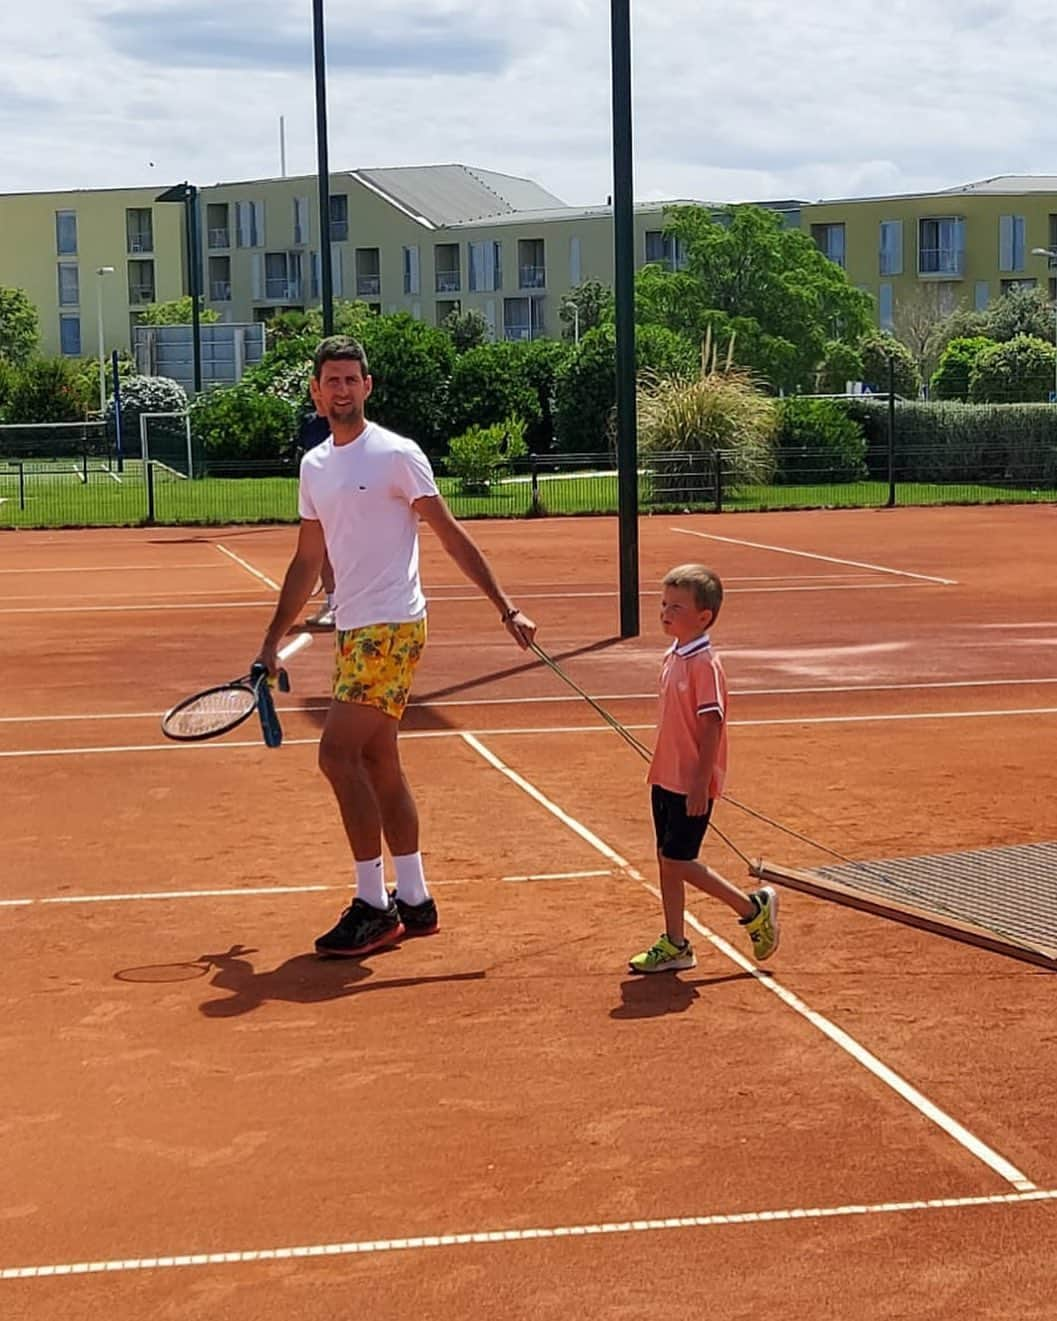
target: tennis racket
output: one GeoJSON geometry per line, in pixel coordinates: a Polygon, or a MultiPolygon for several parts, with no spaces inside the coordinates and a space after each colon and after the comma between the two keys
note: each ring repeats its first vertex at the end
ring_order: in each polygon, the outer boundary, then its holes
{"type": "MultiPolygon", "coordinates": [[[[257,662],[248,674],[224,684],[209,688],[186,698],[167,711],[161,721],[162,733],[170,739],[182,742],[203,741],[227,733],[240,725],[256,711],[260,719],[263,741],[268,747],[278,747],[282,741],[282,729],[276,712],[266,668],[257,662]]],[[[312,642],[312,634],[302,632],[278,652],[279,660],[286,660],[312,642]]],[[[286,670],[280,667],[276,679],[280,691],[289,692],[290,684],[286,670]]]]}

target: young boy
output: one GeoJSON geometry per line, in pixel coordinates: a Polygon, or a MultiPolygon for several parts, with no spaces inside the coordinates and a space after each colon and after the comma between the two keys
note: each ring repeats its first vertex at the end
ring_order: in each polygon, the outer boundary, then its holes
{"type": "Polygon", "coordinates": [[[702,565],[688,564],[672,569],[664,579],[660,616],[663,631],[675,640],[662,662],[657,737],[647,779],[650,785],[666,929],[651,948],[632,957],[629,966],[634,973],[652,973],[695,968],[696,958],[684,931],[684,888],[687,883],[726,903],[737,915],[752,941],[754,957],[760,962],[770,957],[778,946],[777,893],[769,886],[747,894],[697,860],[715,800],[722,794],[727,762],[726,681],[720,660],[712,650],[708,629],[714,624],[724,597],[720,577],[702,565]]]}

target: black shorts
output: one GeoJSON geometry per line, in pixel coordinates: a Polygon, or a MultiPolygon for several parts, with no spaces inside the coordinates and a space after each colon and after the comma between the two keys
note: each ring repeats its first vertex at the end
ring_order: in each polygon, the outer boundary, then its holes
{"type": "Polygon", "coordinates": [[[664,857],[679,861],[692,861],[697,858],[709,823],[713,805],[710,799],[706,815],[691,817],[686,812],[687,797],[653,784],[651,788],[651,800],[658,852],[664,857]]]}

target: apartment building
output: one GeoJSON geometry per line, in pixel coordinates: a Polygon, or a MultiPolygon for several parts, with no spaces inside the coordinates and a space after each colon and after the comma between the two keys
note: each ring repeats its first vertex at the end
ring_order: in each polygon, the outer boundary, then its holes
{"type": "Polygon", "coordinates": [[[935,193],[830,201],[803,205],[800,222],[826,255],[846,270],[851,282],[875,297],[879,326],[896,330],[901,320],[925,303],[941,314],[961,308],[985,310],[991,301],[1017,286],[1042,287],[1051,301],[1057,301],[1057,176],[1000,176],[935,193]]]}
{"type": "MultiPolygon", "coordinates": [[[[561,334],[559,307],[570,289],[587,279],[613,281],[612,207],[571,207],[533,181],[460,165],[352,170],[331,176],[326,222],[321,226],[316,176],[221,183],[197,190],[200,275],[206,304],[226,322],[265,321],[279,311],[319,305],[321,244],[330,243],[334,297],[364,301],[379,312],[401,311],[439,326],[451,311],[477,309],[498,339],[522,340],[561,334]]],[[[188,289],[185,206],[157,201],[162,188],[0,196],[0,284],[24,288],[40,311],[43,352],[75,356],[96,354],[100,308],[105,349],[127,348],[144,304],[179,297],[188,289]]],[[[663,233],[665,208],[676,202],[641,204],[634,213],[637,261],[680,265],[683,256],[663,233]]],[[[798,203],[773,203],[792,225],[799,223],[798,203]]]]}

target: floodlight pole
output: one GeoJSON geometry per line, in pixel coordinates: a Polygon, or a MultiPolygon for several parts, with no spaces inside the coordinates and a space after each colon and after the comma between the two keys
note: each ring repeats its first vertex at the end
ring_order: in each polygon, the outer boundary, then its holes
{"type": "Polygon", "coordinates": [[[324,335],[330,336],[334,330],[333,283],[330,229],[330,193],[326,88],[324,11],[324,0],[313,0],[313,33],[316,115],[318,191],[319,199],[320,292],[324,335]]]}
{"type": "Polygon", "coordinates": [[[185,222],[188,276],[188,288],[191,300],[192,351],[193,360],[193,391],[197,394],[202,390],[202,362],[200,324],[201,274],[200,249],[198,230],[198,188],[187,181],[158,195],[155,200],[160,203],[182,203],[185,208],[185,222]]]}
{"type": "Polygon", "coordinates": [[[638,478],[637,474],[636,371],[634,272],[635,267],[633,177],[632,93],[630,0],[611,0],[612,94],[614,178],[613,206],[616,339],[616,398],[620,582],[620,633],[623,638],[639,636],[638,478]]]}

